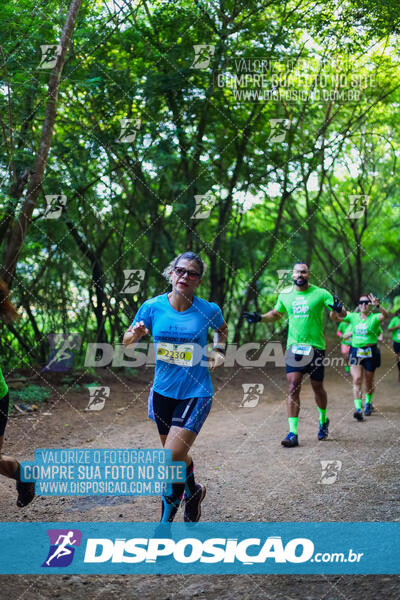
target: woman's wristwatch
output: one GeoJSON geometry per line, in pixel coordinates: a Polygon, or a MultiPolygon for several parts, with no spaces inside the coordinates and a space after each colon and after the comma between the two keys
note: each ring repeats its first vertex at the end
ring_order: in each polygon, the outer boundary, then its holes
{"type": "Polygon", "coordinates": [[[215,345],[214,347],[213,345],[213,350],[216,351],[220,352],[221,354],[225,356],[226,354],[226,349],[220,346],[215,345]]]}

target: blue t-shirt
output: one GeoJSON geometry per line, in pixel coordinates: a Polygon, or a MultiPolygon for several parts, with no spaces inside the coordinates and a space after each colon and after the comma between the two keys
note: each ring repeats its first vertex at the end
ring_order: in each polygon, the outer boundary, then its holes
{"type": "Polygon", "coordinates": [[[194,296],[192,306],[183,312],[176,311],[170,304],[167,292],[146,301],[139,309],[131,325],[142,320],[151,331],[155,344],[156,362],[153,389],[160,394],[176,399],[182,399],[211,396],[213,392],[209,370],[205,363],[206,355],[207,334],[209,328],[219,329],[224,321],[221,310],[217,304],[194,296]]]}

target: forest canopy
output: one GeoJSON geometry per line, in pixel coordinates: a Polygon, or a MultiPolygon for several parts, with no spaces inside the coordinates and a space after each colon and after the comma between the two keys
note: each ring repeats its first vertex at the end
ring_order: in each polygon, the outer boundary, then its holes
{"type": "Polygon", "coordinates": [[[17,4],[5,1],[0,7],[1,71],[0,95],[1,157],[0,242],[2,275],[22,318],[13,325],[1,325],[1,353],[11,366],[15,360],[44,362],[50,333],[79,333],[84,341],[118,343],[142,301],[169,289],[161,273],[171,259],[187,249],[200,253],[209,266],[198,294],[219,304],[230,327],[230,340],[241,341],[248,336],[248,325],[239,319],[242,310],[270,310],[295,261],[304,260],[311,264],[312,282],[336,293],[352,309],[360,293],[371,291],[392,308],[400,292],[398,268],[400,203],[398,167],[400,131],[399,13],[397,1],[369,0],[342,1],[280,0],[109,2],[47,1],[20,0],[17,4]]]}

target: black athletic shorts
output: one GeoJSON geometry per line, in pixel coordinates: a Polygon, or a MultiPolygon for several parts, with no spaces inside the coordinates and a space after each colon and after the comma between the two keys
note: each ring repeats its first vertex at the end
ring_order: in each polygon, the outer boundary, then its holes
{"type": "Polygon", "coordinates": [[[310,379],[317,381],[323,381],[324,377],[324,366],[325,350],[323,350],[312,347],[309,355],[294,354],[292,350],[292,346],[287,348],[285,360],[286,373],[299,372],[310,375],[310,379]]]}
{"type": "Polygon", "coordinates": [[[171,426],[181,427],[198,434],[211,409],[212,401],[212,396],[206,397],[189,398],[182,400],[166,397],[151,389],[148,400],[148,416],[155,421],[160,435],[167,435],[171,426]]]}
{"type": "Polygon", "coordinates": [[[381,354],[380,350],[376,344],[361,348],[350,347],[349,356],[349,360],[350,366],[355,365],[361,365],[366,371],[373,372],[381,365],[381,354]],[[357,351],[360,350],[364,351],[368,351],[368,349],[371,349],[371,356],[363,358],[361,357],[357,357],[357,351]]]}
{"type": "Polygon", "coordinates": [[[400,342],[398,342],[394,341],[393,344],[393,349],[396,354],[399,354],[400,352],[400,342]]]}
{"type": "Polygon", "coordinates": [[[9,394],[7,391],[7,393],[4,397],[0,399],[0,437],[4,435],[4,433],[6,426],[8,418],[9,402],[9,394]]]}

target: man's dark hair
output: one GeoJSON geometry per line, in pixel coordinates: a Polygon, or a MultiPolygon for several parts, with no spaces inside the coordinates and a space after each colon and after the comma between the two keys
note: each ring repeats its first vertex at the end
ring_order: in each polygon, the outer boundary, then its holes
{"type": "Polygon", "coordinates": [[[310,268],[309,264],[305,261],[303,261],[299,260],[295,262],[293,266],[295,266],[299,264],[303,264],[307,266],[308,269],[310,269],[310,268]]]}

